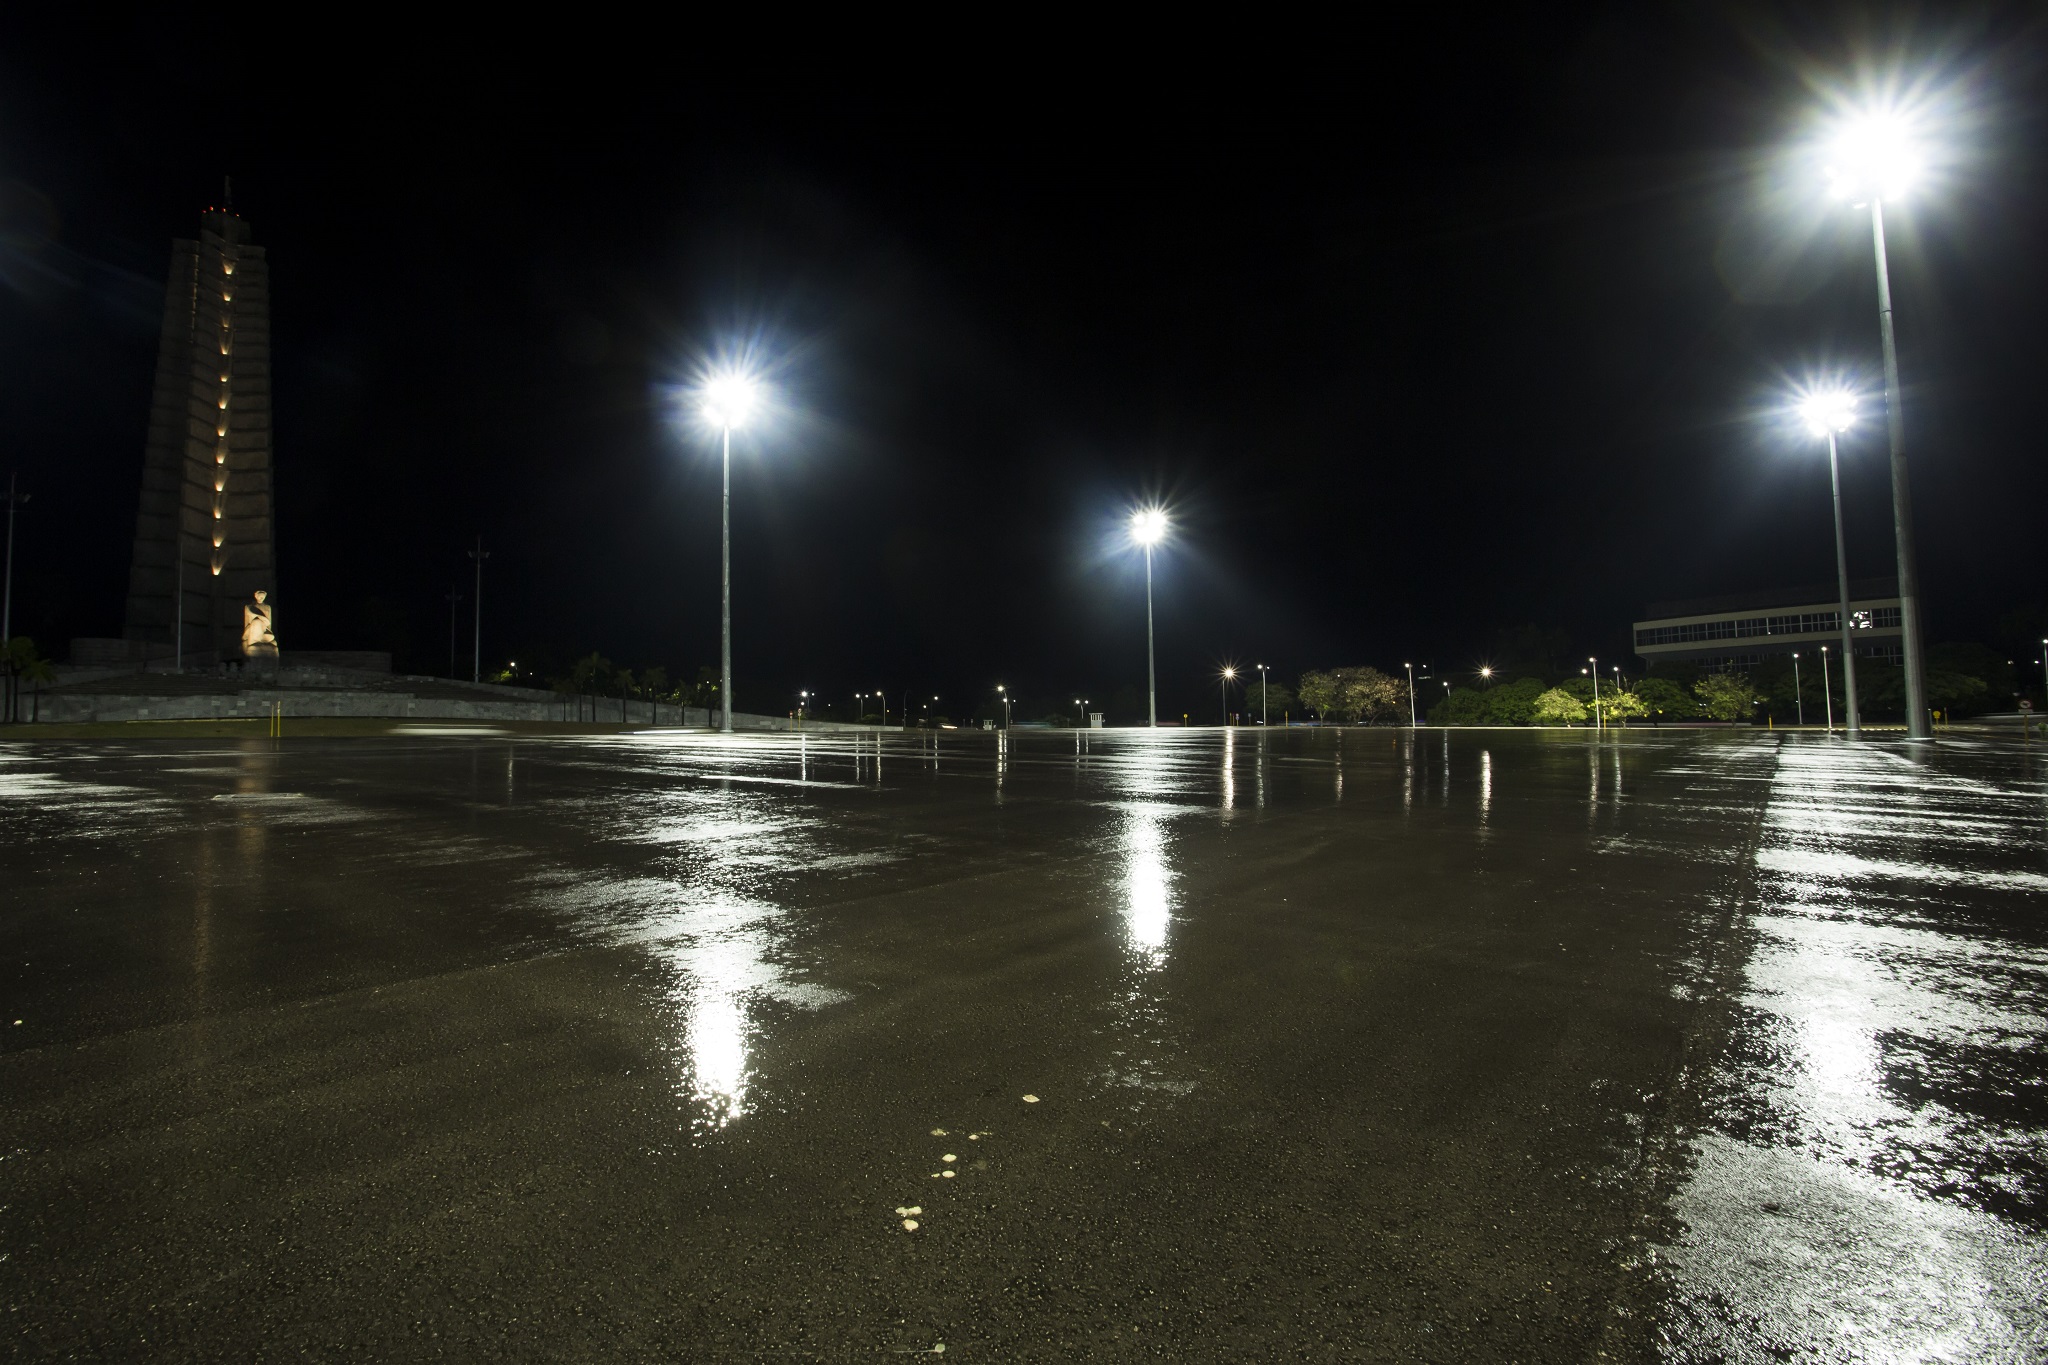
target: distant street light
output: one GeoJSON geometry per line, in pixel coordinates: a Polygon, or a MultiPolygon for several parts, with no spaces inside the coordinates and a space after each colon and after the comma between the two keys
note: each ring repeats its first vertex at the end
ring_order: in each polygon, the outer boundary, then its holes
{"type": "MultiPolygon", "coordinates": [[[[1842,123],[1832,140],[1826,175],[1834,197],[1861,205],[1869,203],[1884,367],[1900,601],[1908,739],[1931,739],[1917,586],[1916,558],[1912,540],[1910,496],[1904,439],[1899,376],[1884,227],[1883,202],[1906,191],[1922,170],[1925,158],[1909,120],[1895,112],[1871,110],[1842,123]]],[[[1856,713],[1851,702],[1851,737],[1855,735],[1856,713]]],[[[1853,675],[1853,653],[1844,660],[1853,675]]]]}
{"type": "Polygon", "coordinates": [[[491,554],[482,548],[481,537],[477,536],[476,548],[469,551],[468,556],[476,563],[475,592],[473,607],[474,617],[473,674],[473,682],[480,682],[481,572],[483,563],[491,554]]]}
{"type": "Polygon", "coordinates": [[[1791,655],[1795,674],[1795,704],[1798,724],[1803,728],[1804,723],[1803,714],[1803,686],[1800,680],[1799,655],[1795,650],[1791,655]]]}
{"type": "Polygon", "coordinates": [[[1223,723],[1226,729],[1229,725],[1229,713],[1228,709],[1229,689],[1231,682],[1236,678],[1237,672],[1234,666],[1226,666],[1221,672],[1220,677],[1223,708],[1223,723]]]}
{"type": "Polygon", "coordinates": [[[1599,704],[1597,659],[1590,656],[1588,660],[1590,668],[1581,672],[1590,674],[1593,690],[1593,705],[1596,730],[1602,727],[1602,721],[1599,704]]]}
{"type": "Polygon", "coordinates": [[[1011,707],[1012,699],[1004,686],[998,685],[996,689],[1004,709],[1004,731],[1010,728],[1011,707]]]}
{"type": "Polygon", "coordinates": [[[1261,676],[1261,727],[1266,726],[1269,722],[1267,706],[1267,682],[1268,666],[1261,664],[1255,665],[1261,676]]]}
{"type": "Polygon", "coordinates": [[[1411,729],[1417,728],[1417,714],[1415,696],[1415,681],[1412,663],[1404,662],[1403,668],[1407,671],[1408,689],[1410,695],[1411,729]]]}
{"type": "Polygon", "coordinates": [[[803,724],[805,711],[809,695],[808,691],[799,691],[799,702],[796,712],[796,720],[797,726],[800,730],[803,724]]]}
{"type": "Polygon", "coordinates": [[[1087,728],[1087,698],[1077,698],[1073,700],[1080,718],[1076,728],[1087,728]]]}
{"type": "Polygon", "coordinates": [[[721,571],[722,600],[721,621],[721,684],[722,730],[729,734],[733,729],[733,695],[731,637],[731,536],[730,517],[731,495],[731,433],[742,424],[757,402],[758,386],[750,377],[737,371],[710,376],[700,391],[700,407],[705,417],[722,432],[721,571]]]}
{"type": "Polygon", "coordinates": [[[1493,675],[1493,669],[1489,666],[1483,666],[1478,670],[1479,675],[1482,680],[1482,688],[1490,684],[1490,680],[1493,675]]]}
{"type": "Polygon", "coordinates": [[[1130,532],[1134,542],[1142,546],[1145,553],[1146,576],[1148,677],[1148,725],[1157,728],[1156,692],[1156,658],[1154,642],[1153,583],[1153,549],[1163,538],[1169,528],[1164,511],[1156,507],[1137,510],[1132,516],[1130,532]]]}
{"type": "Polygon", "coordinates": [[[1800,403],[1799,413],[1814,434],[1827,439],[1833,501],[1840,621],[1844,659],[1848,739],[1860,739],[1860,720],[1851,629],[1850,603],[1838,462],[1837,434],[1850,426],[1854,419],[1855,396],[1839,390],[1829,390],[1811,394],[1800,403]]]}

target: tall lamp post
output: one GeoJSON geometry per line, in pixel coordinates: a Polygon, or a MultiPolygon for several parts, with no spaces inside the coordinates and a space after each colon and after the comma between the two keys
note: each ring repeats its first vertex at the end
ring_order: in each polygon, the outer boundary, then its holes
{"type": "Polygon", "coordinates": [[[1269,722],[1267,703],[1267,682],[1268,666],[1261,664],[1255,665],[1261,676],[1261,727],[1266,726],[1269,722]]]}
{"type": "Polygon", "coordinates": [[[1594,716],[1597,730],[1603,726],[1599,700],[1597,659],[1589,656],[1588,663],[1590,668],[1581,671],[1588,674],[1592,679],[1594,716]]]}
{"type": "Polygon", "coordinates": [[[1823,684],[1825,724],[1827,733],[1832,735],[1832,708],[1831,681],[1828,657],[1828,647],[1823,644],[1820,648],[1823,667],[1823,684]]]}
{"type": "Polygon", "coordinates": [[[1417,728],[1417,715],[1415,697],[1415,681],[1412,663],[1404,662],[1404,669],[1407,673],[1408,689],[1410,696],[1411,728],[1417,728]]]}
{"type": "MultiPolygon", "coordinates": [[[[1870,213],[1884,369],[1907,712],[1907,739],[1914,740],[1932,738],[1925,688],[1925,672],[1898,366],[1883,213],[1884,200],[1904,193],[1919,171],[1921,156],[1906,122],[1896,114],[1873,112],[1859,117],[1837,132],[1826,171],[1832,193],[1839,199],[1867,202],[1870,213]]],[[[1853,675],[1853,654],[1846,654],[1845,667],[1853,675]]],[[[1850,722],[1852,738],[1857,717],[1851,702],[1850,722]]]]}
{"type": "Polygon", "coordinates": [[[481,615],[481,568],[491,553],[483,549],[480,535],[474,548],[466,553],[475,563],[475,586],[473,606],[473,682],[480,682],[480,668],[481,652],[480,647],[481,615]]]}
{"type": "Polygon", "coordinates": [[[998,684],[997,691],[1004,710],[1004,727],[1005,733],[1010,728],[1012,699],[1005,686],[998,684]]]}
{"type": "Polygon", "coordinates": [[[722,732],[733,732],[733,698],[731,632],[730,512],[731,502],[731,432],[742,424],[755,404],[757,387],[752,379],[742,373],[726,373],[713,376],[703,386],[700,405],[706,418],[722,433],[721,556],[721,682],[722,732]]]}
{"type": "MultiPolygon", "coordinates": [[[[1847,715],[1847,737],[1852,740],[1860,739],[1860,720],[1850,616],[1850,602],[1839,473],[1837,434],[1850,426],[1854,418],[1854,397],[1846,392],[1829,390],[1811,395],[1801,403],[1799,411],[1813,433],[1827,439],[1832,491],[1838,577],[1839,616],[1841,629],[1847,715]]],[[[1909,697],[1909,707],[1915,704],[1909,697]]]]}
{"type": "Polygon", "coordinates": [[[1220,672],[1220,683],[1222,698],[1223,725],[1227,728],[1229,724],[1229,714],[1228,707],[1229,687],[1236,677],[1237,671],[1234,666],[1227,666],[1220,672]]]}
{"type": "Polygon", "coordinates": [[[1146,578],[1148,680],[1148,726],[1157,728],[1156,690],[1156,659],[1154,643],[1153,582],[1153,549],[1163,538],[1167,529],[1167,519],[1162,509],[1148,508],[1135,512],[1131,519],[1131,535],[1134,542],[1142,546],[1145,552],[1146,578]]]}
{"type": "Polygon", "coordinates": [[[1795,705],[1798,724],[1803,727],[1804,723],[1803,714],[1803,686],[1800,679],[1799,655],[1797,651],[1792,651],[1791,656],[1795,674],[1795,705]]]}

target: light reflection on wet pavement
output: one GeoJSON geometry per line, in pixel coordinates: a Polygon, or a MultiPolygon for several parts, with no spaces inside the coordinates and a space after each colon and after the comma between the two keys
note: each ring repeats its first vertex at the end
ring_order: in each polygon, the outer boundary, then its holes
{"type": "Polygon", "coordinates": [[[1783,745],[1772,773],[1733,1035],[1714,1073],[1693,1174],[1676,1207],[1687,1228],[1673,1254],[1679,1295],[1666,1336],[1682,1359],[2027,1361],[2047,1358],[2048,1089],[2044,1089],[2044,1031],[2048,1031],[2048,866],[2042,858],[2048,806],[2038,767],[1982,745],[1952,741],[1922,760],[1901,746],[1783,745]]]}
{"type": "Polygon", "coordinates": [[[1925,754],[1804,737],[1572,732],[1209,732],[873,736],[0,745],[6,1027],[0,1059],[0,1274],[18,1354],[676,1357],[946,1353],[1017,1358],[2027,1360],[2043,1358],[2048,797],[2037,748],[1953,738],[1925,754]]]}

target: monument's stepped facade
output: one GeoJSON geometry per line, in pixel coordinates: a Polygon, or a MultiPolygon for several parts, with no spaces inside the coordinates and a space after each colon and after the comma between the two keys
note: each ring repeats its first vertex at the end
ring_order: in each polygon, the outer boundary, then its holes
{"type": "Polygon", "coordinates": [[[254,244],[247,224],[226,205],[206,211],[198,239],[174,241],[148,431],[123,636],[148,651],[191,664],[239,658],[243,606],[259,589],[276,594],[268,267],[263,249],[254,244]]]}

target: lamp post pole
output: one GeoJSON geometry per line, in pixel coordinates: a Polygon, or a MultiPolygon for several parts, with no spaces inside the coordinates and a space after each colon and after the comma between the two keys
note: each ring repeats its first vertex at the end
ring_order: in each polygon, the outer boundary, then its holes
{"type": "Polygon", "coordinates": [[[729,734],[733,729],[731,638],[730,548],[731,460],[730,442],[731,426],[729,421],[722,424],[721,579],[721,730],[729,734]]]}
{"type": "Polygon", "coordinates": [[[1823,683],[1826,731],[1832,736],[1832,709],[1831,682],[1828,658],[1828,646],[1822,645],[1820,649],[1822,659],[1824,679],[1823,683]]]}
{"type": "Polygon", "coordinates": [[[1799,655],[1795,650],[1791,655],[1795,674],[1795,705],[1798,724],[1803,728],[1803,686],[1800,680],[1799,655]]]}
{"type": "Polygon", "coordinates": [[[1415,696],[1415,683],[1412,663],[1404,662],[1404,669],[1406,670],[1410,697],[1411,729],[1417,728],[1417,716],[1415,696]]]}
{"type": "Polygon", "coordinates": [[[473,659],[473,682],[480,682],[481,594],[481,568],[489,553],[482,548],[481,536],[477,536],[476,547],[468,553],[476,565],[475,576],[473,659]]]}
{"type": "Polygon", "coordinates": [[[1261,663],[1256,666],[1261,675],[1261,726],[1265,727],[1269,722],[1267,703],[1267,682],[1268,666],[1261,663]]]}
{"type": "MultiPolygon", "coordinates": [[[[1904,665],[1908,739],[1932,738],[1925,692],[1924,658],[1918,597],[1916,557],[1912,539],[1910,496],[1901,407],[1900,385],[1881,196],[1872,194],[1870,204],[1885,379],[1904,665]]],[[[1852,701],[1851,724],[1853,737],[1856,715],[1852,701]]],[[[1853,672],[1852,660],[1844,666],[1853,672]]]]}
{"type": "Polygon", "coordinates": [[[1589,666],[1588,673],[1592,680],[1594,717],[1596,724],[1596,731],[1603,727],[1599,701],[1597,659],[1589,656],[1589,666]]]}
{"type": "Polygon", "coordinates": [[[1154,640],[1153,585],[1152,548],[1149,542],[1145,547],[1146,577],[1148,677],[1148,726],[1157,727],[1156,696],[1156,660],[1154,640]]]}
{"type": "MultiPolygon", "coordinates": [[[[1847,719],[1847,737],[1852,740],[1860,739],[1860,720],[1851,629],[1848,580],[1838,462],[1838,447],[1836,431],[1831,425],[1827,433],[1833,503],[1838,579],[1839,612],[1844,660],[1847,719]]],[[[1895,473],[1903,468],[1898,455],[1895,459],[1895,473]]],[[[1915,704],[1909,696],[1909,709],[1915,704]]]]}

